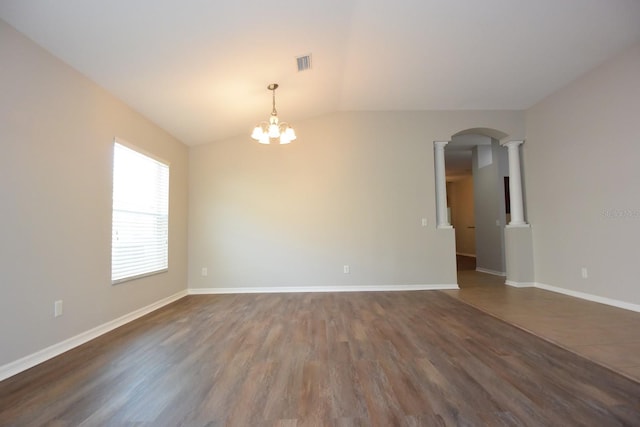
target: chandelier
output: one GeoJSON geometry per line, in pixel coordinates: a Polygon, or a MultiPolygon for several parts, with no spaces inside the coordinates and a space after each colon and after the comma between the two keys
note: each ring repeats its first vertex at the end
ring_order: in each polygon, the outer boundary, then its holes
{"type": "Polygon", "coordinates": [[[266,87],[272,91],[272,106],[273,108],[268,122],[264,121],[255,127],[251,135],[252,138],[263,144],[270,144],[271,139],[279,139],[279,144],[287,144],[296,139],[295,130],[285,122],[279,123],[275,101],[275,90],[280,86],[274,82],[266,87]]]}

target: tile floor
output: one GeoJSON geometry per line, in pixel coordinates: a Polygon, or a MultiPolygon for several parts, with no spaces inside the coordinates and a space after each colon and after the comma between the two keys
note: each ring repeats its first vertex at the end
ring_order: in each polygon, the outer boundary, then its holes
{"type": "Polygon", "coordinates": [[[536,288],[515,288],[504,285],[505,278],[477,272],[472,270],[458,271],[458,280],[461,290],[443,291],[498,318],[499,318],[635,380],[640,382],[640,313],[588,301],[536,288]]]}

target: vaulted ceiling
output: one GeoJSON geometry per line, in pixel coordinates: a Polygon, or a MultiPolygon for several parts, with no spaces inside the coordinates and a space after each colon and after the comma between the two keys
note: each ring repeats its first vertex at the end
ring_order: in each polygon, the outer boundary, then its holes
{"type": "Polygon", "coordinates": [[[271,108],[271,97],[266,85],[278,82],[277,105],[281,117],[292,123],[336,111],[386,110],[525,109],[603,61],[640,40],[640,0],[270,0],[238,0],[225,2],[209,0],[0,0],[0,18],[5,21],[190,146],[249,133],[256,123],[267,118],[271,108]],[[297,72],[296,56],[312,54],[312,70],[297,72]]]}

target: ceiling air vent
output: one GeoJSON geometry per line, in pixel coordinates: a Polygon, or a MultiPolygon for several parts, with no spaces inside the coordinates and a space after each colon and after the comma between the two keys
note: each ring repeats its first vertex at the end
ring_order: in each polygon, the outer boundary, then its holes
{"type": "Polygon", "coordinates": [[[311,67],[311,55],[309,54],[307,55],[296,57],[297,63],[298,72],[303,72],[301,71],[309,70],[311,67]]]}

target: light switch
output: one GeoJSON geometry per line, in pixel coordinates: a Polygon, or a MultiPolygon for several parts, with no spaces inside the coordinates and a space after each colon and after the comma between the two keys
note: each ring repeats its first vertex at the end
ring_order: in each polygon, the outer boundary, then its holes
{"type": "Polygon", "coordinates": [[[63,313],[63,302],[62,300],[58,300],[54,302],[54,317],[58,317],[62,315],[63,313]]]}

